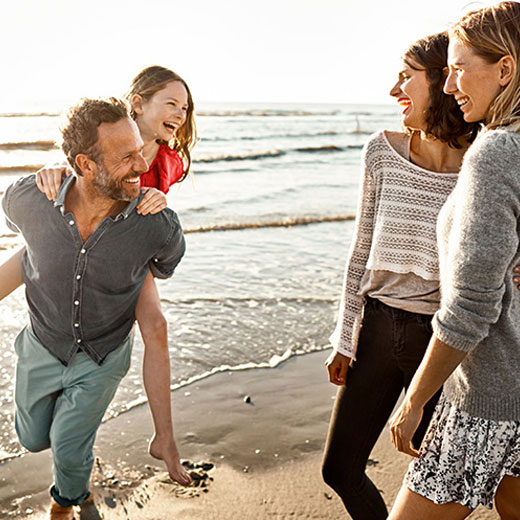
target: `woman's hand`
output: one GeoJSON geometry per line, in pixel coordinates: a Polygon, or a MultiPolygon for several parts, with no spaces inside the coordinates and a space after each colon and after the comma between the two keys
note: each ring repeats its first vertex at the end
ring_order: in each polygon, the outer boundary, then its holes
{"type": "Polygon", "coordinates": [[[151,214],[155,214],[161,211],[167,207],[167,199],[165,194],[161,191],[155,188],[149,187],[145,187],[140,189],[144,195],[142,199],[139,203],[137,207],[137,213],[143,215],[151,214]]]}
{"type": "Polygon", "coordinates": [[[418,451],[413,448],[412,441],[413,436],[421,420],[423,413],[423,408],[413,407],[409,400],[405,397],[404,401],[397,411],[389,421],[391,440],[398,451],[405,453],[414,457],[418,457],[418,451]]]}
{"type": "Polygon", "coordinates": [[[513,269],[514,276],[513,274],[513,281],[517,286],[518,289],[520,289],[520,264],[513,269]]]}
{"type": "Polygon", "coordinates": [[[330,382],[339,386],[342,386],[346,384],[346,376],[351,360],[351,358],[337,352],[332,352],[329,357],[325,363],[329,374],[329,380],[330,382]]]}
{"type": "Polygon", "coordinates": [[[64,163],[45,167],[39,170],[36,174],[36,182],[37,186],[46,196],[49,200],[54,201],[56,200],[60,187],[62,183],[63,175],[68,176],[74,172],[70,167],[64,163]]]}

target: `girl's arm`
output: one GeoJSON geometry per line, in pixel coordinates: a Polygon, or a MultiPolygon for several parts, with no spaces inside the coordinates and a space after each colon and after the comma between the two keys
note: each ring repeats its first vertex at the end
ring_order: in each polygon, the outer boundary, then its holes
{"type": "Polygon", "coordinates": [[[168,347],[167,322],[161,310],[159,296],[153,277],[149,272],[142,288],[136,308],[136,316],[142,335],[144,343],[143,376],[145,390],[147,395],[155,429],[155,433],[149,445],[149,452],[155,458],[163,460],[167,466],[170,477],[182,485],[191,485],[191,479],[180,462],[179,454],[174,437],[171,407],[170,372],[170,361],[168,347]]]}
{"type": "MultiPolygon", "coordinates": [[[[50,201],[55,201],[62,183],[63,175],[67,176],[73,173],[72,168],[66,163],[43,167],[36,174],[36,183],[38,187],[47,197],[50,201]]],[[[144,195],[137,207],[137,212],[142,215],[158,213],[167,207],[167,202],[166,195],[161,191],[151,187],[144,187],[140,189],[144,195]]]]}
{"type": "Polygon", "coordinates": [[[23,247],[14,254],[5,262],[0,267],[0,300],[6,297],[23,283],[21,260],[25,247],[23,247]]]}

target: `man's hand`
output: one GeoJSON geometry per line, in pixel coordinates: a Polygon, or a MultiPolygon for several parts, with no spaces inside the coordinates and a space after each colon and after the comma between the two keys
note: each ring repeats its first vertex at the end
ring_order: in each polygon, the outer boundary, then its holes
{"type": "Polygon", "coordinates": [[[184,486],[188,486],[192,484],[192,479],[180,462],[179,454],[173,436],[169,439],[163,439],[154,435],[149,445],[149,452],[151,456],[159,460],[163,460],[166,464],[170,478],[175,481],[184,486]]]}
{"type": "Polygon", "coordinates": [[[155,188],[149,187],[145,187],[140,189],[144,195],[142,199],[139,203],[137,207],[137,213],[143,215],[151,214],[155,214],[161,211],[167,207],[167,199],[165,194],[161,191],[155,188]]]}
{"type": "Polygon", "coordinates": [[[346,377],[351,358],[337,352],[332,352],[331,354],[325,363],[329,374],[329,380],[330,382],[339,386],[342,386],[346,384],[346,377]]]}
{"type": "Polygon", "coordinates": [[[62,181],[63,175],[67,176],[73,173],[72,169],[64,163],[45,167],[39,170],[36,174],[36,182],[37,186],[46,196],[49,200],[54,201],[56,200],[62,181]]]}

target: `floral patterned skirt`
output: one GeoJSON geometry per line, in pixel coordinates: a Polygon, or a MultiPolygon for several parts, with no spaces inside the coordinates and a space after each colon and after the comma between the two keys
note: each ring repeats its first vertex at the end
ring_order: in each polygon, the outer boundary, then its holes
{"type": "Polygon", "coordinates": [[[433,415],[430,425],[420,449],[419,456],[411,462],[405,478],[405,483],[409,489],[438,504],[456,502],[474,510],[480,504],[490,509],[498,486],[505,475],[520,477],[520,421],[493,421],[473,416],[456,408],[442,395],[433,415]]]}

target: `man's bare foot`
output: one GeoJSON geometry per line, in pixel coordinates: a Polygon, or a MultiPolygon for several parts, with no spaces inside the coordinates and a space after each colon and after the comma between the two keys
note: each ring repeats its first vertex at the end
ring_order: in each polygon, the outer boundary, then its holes
{"type": "Polygon", "coordinates": [[[79,519],[82,520],[102,520],[98,510],[94,502],[93,494],[92,494],[79,506],[80,510],[80,514],[79,519]]]}
{"type": "Polygon", "coordinates": [[[159,460],[163,460],[166,464],[170,478],[175,481],[184,486],[192,485],[192,479],[180,462],[180,458],[175,443],[174,439],[164,440],[154,435],[149,445],[149,452],[151,456],[159,460]]]}
{"type": "Polygon", "coordinates": [[[74,520],[74,515],[73,506],[65,507],[61,506],[53,500],[51,498],[51,506],[49,514],[49,520],[74,520]]]}

